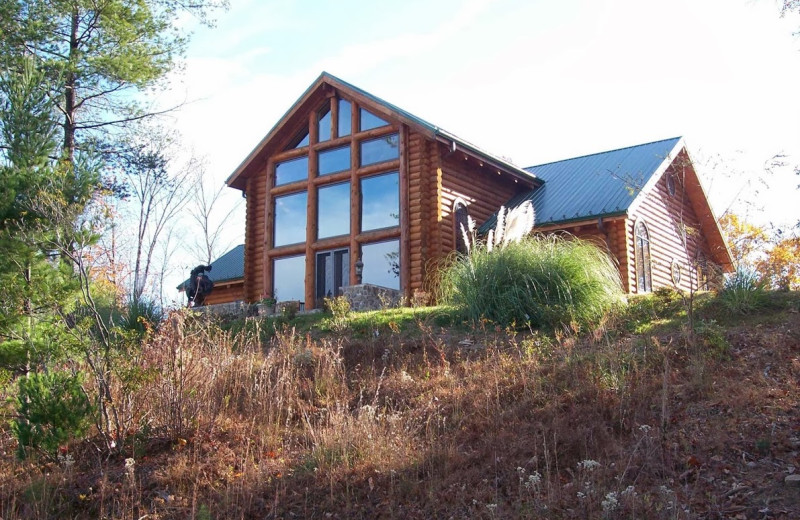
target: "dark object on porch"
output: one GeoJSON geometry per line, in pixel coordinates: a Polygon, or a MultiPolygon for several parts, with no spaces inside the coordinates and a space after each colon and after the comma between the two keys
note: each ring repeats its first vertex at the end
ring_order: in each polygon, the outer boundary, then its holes
{"type": "Polygon", "coordinates": [[[205,303],[205,298],[212,292],[214,285],[213,281],[204,272],[212,270],[212,265],[199,265],[191,271],[186,292],[188,299],[188,307],[194,307],[203,306],[205,303]]]}

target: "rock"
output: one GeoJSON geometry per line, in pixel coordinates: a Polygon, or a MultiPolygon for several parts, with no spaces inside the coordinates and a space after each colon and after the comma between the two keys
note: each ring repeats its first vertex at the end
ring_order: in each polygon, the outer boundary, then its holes
{"type": "Polygon", "coordinates": [[[800,486],[800,474],[792,474],[785,477],[784,482],[786,485],[795,487],[800,486]]]}

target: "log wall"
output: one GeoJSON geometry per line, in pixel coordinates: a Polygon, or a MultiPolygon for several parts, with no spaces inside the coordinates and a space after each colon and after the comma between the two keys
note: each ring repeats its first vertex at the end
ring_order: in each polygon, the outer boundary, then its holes
{"type": "Polygon", "coordinates": [[[244,281],[232,282],[234,283],[219,284],[215,286],[212,292],[206,299],[206,305],[212,305],[237,301],[244,300],[244,281]]]}
{"type": "Polygon", "coordinates": [[[653,289],[661,287],[676,287],[685,291],[698,289],[697,261],[699,252],[708,259],[711,258],[709,245],[700,229],[699,221],[687,195],[676,168],[671,166],[659,180],[657,184],[644,196],[640,205],[633,210],[626,222],[627,247],[627,255],[630,260],[626,270],[629,292],[638,294],[634,249],[635,237],[634,230],[637,220],[643,220],[649,233],[652,282],[653,289]],[[681,279],[679,284],[674,284],[671,271],[673,260],[681,268],[681,279]],[[672,175],[675,180],[675,195],[670,195],[667,186],[667,177],[672,175]]]}
{"type": "Polygon", "coordinates": [[[520,185],[510,174],[499,174],[470,157],[457,151],[452,153],[440,144],[438,150],[441,163],[441,185],[437,186],[438,194],[436,222],[436,231],[437,239],[436,248],[432,255],[434,261],[447,255],[456,248],[455,236],[456,231],[453,211],[455,202],[460,199],[466,204],[469,215],[479,226],[484,222],[512,197],[522,191],[529,191],[531,187],[520,185]]]}

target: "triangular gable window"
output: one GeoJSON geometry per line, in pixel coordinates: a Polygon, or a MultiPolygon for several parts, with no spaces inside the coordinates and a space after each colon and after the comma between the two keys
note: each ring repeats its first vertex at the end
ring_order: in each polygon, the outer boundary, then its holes
{"type": "Polygon", "coordinates": [[[304,133],[300,134],[292,141],[290,145],[287,149],[296,149],[308,146],[309,144],[309,132],[305,131],[304,133]]]}
{"type": "Polygon", "coordinates": [[[318,114],[318,142],[326,141],[331,139],[331,117],[330,106],[328,105],[322,108],[318,114]]]}
{"type": "Polygon", "coordinates": [[[362,108],[360,110],[360,131],[364,131],[388,125],[389,123],[383,119],[366,110],[362,108]]]}

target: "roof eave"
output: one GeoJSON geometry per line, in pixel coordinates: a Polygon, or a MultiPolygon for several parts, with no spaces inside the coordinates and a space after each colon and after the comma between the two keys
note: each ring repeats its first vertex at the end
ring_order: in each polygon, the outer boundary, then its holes
{"type": "Polygon", "coordinates": [[[437,140],[447,145],[453,150],[458,149],[467,154],[499,170],[507,173],[531,187],[537,187],[543,185],[544,181],[531,173],[498,157],[492,155],[446,131],[435,127],[434,133],[437,140]]]}
{"type": "Polygon", "coordinates": [[[593,215],[587,215],[577,216],[573,218],[554,221],[549,221],[541,223],[536,223],[534,226],[534,231],[545,230],[549,230],[549,228],[556,228],[597,221],[599,219],[616,219],[622,217],[627,217],[627,211],[624,210],[620,211],[610,212],[593,215]]]}
{"type": "Polygon", "coordinates": [[[245,190],[245,183],[242,175],[250,164],[264,149],[287,120],[291,118],[308,99],[314,91],[320,87],[330,76],[327,72],[322,72],[317,78],[273,126],[226,180],[226,184],[230,187],[242,190],[245,190]]]}

